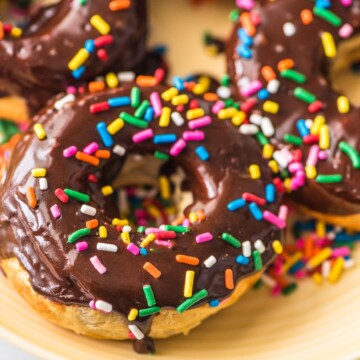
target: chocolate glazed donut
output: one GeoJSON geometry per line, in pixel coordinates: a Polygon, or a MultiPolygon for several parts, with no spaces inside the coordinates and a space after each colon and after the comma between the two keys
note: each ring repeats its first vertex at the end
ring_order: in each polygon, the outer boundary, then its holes
{"type": "Polygon", "coordinates": [[[0,92],[12,96],[16,95],[24,97],[33,112],[43,106],[50,97],[78,80],[89,80],[108,71],[116,69],[123,71],[132,69],[139,65],[145,55],[146,28],[147,24],[145,0],[132,0],[129,6],[118,10],[109,7],[110,1],[88,1],[83,5],[73,0],[62,0],[51,6],[41,6],[31,17],[28,24],[23,30],[23,34],[18,38],[12,38],[10,33],[5,32],[5,37],[0,40],[0,92]],[[69,66],[77,53],[80,60],[69,66]]]}
{"type": "MultiPolygon", "coordinates": [[[[144,339],[144,334],[159,338],[188,331],[217,310],[230,304],[257,279],[262,270],[281,250],[281,230],[285,225],[285,220],[277,215],[281,199],[272,183],[271,172],[261,157],[257,142],[250,136],[241,135],[230,121],[221,119],[211,110],[213,104],[186,91],[159,85],[152,87],[127,86],[91,95],[78,96],[71,104],[59,97],[36,116],[34,129],[25,134],[12,153],[11,164],[2,175],[0,210],[1,264],[9,278],[16,284],[20,282],[12,264],[14,258],[20,269],[26,269],[33,290],[23,291],[23,295],[40,311],[56,303],[56,315],[50,316],[55,311],[46,311],[47,317],[60,325],[91,336],[112,339],[127,339],[128,326],[138,340],[144,339]],[[195,201],[184,210],[186,218],[192,212],[203,210],[205,218],[186,225],[168,225],[155,229],[128,229],[126,220],[118,218],[114,195],[108,196],[114,190],[110,185],[119,172],[125,159],[131,154],[154,155],[166,163],[167,159],[185,170],[195,201]],[[184,295],[185,276],[194,277],[193,284],[184,295]],[[92,218],[97,220],[96,228],[88,229],[84,223],[92,218]],[[249,176],[250,165],[256,168],[257,176],[249,176]],[[108,251],[99,250],[99,243],[105,244],[108,251]],[[66,311],[72,312],[72,318],[66,318],[66,311]]],[[[147,343],[142,341],[141,352],[147,343]]]]}
{"type": "MultiPolygon", "coordinates": [[[[245,9],[241,9],[239,15],[233,14],[236,20],[233,32],[227,44],[227,58],[228,70],[237,96],[245,100],[248,109],[252,108],[253,115],[249,114],[250,121],[261,128],[266,127],[273,136],[272,145],[283,150],[277,151],[274,155],[282,173],[285,187],[291,193],[291,197],[305,210],[318,217],[342,226],[348,226],[360,230],[360,206],[359,117],[360,113],[358,104],[349,104],[349,99],[334,89],[332,70],[338,60],[340,46],[359,30],[360,18],[360,1],[331,1],[328,9],[314,6],[314,1],[279,0],[271,2],[265,1],[253,3],[245,9]]],[[[271,157],[271,146],[267,145],[267,150],[268,158],[271,157]]]]}

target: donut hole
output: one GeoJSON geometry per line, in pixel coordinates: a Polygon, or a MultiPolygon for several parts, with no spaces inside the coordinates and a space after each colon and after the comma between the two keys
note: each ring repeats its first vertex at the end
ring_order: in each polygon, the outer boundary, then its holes
{"type": "Polygon", "coordinates": [[[350,38],[339,43],[337,47],[337,55],[333,61],[329,72],[332,88],[338,93],[345,95],[353,105],[360,106],[360,33],[350,38]]]}

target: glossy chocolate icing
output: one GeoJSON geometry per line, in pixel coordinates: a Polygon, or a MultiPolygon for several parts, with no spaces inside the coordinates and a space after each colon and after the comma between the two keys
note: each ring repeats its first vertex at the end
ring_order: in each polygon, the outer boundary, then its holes
{"type": "Polygon", "coordinates": [[[108,58],[104,61],[97,58],[96,51],[92,54],[86,64],[86,70],[81,80],[90,80],[98,75],[115,70],[121,71],[130,70],[138,66],[144,58],[146,50],[146,33],[147,27],[146,4],[145,0],[133,0],[129,9],[114,12],[109,9],[108,2],[93,0],[82,6],[76,0],[63,0],[52,6],[41,7],[34,13],[25,29],[21,38],[17,39],[6,38],[0,41],[0,89],[11,95],[17,94],[26,98],[33,112],[39,110],[51,96],[63,90],[66,86],[80,83],[73,78],[67,64],[83,46],[86,40],[99,38],[101,34],[90,24],[90,18],[97,13],[111,25],[110,35],[114,38],[114,43],[101,47],[107,51],[108,58]]]}
{"type": "MultiPolygon", "coordinates": [[[[252,80],[261,80],[265,88],[267,83],[261,75],[260,71],[263,66],[270,66],[275,72],[277,77],[280,81],[280,90],[275,94],[270,94],[269,100],[279,103],[280,109],[277,114],[266,114],[272,121],[276,129],[275,137],[273,141],[276,145],[283,146],[283,136],[288,133],[300,136],[295,123],[300,119],[313,119],[316,114],[324,115],[330,130],[331,141],[327,160],[318,162],[317,167],[318,174],[339,174],[343,175],[343,182],[336,184],[319,184],[314,180],[308,179],[306,186],[292,193],[291,197],[307,207],[319,212],[336,215],[348,215],[360,212],[360,171],[353,168],[350,159],[340,151],[338,145],[340,141],[346,141],[359,151],[360,128],[359,123],[360,108],[352,105],[348,114],[340,114],[337,108],[337,98],[341,95],[333,90],[329,79],[331,66],[335,60],[327,58],[324,53],[321,37],[323,32],[331,33],[337,46],[343,39],[339,35],[339,28],[316,16],[311,24],[306,26],[302,22],[300,16],[301,11],[305,9],[313,10],[314,2],[309,0],[279,0],[274,2],[264,1],[259,2],[252,11],[259,15],[261,23],[257,27],[251,58],[247,60],[240,57],[235,50],[240,43],[237,32],[241,25],[237,22],[227,45],[227,57],[228,71],[233,82],[235,93],[241,98],[237,84],[238,80],[245,76],[252,80]],[[307,79],[304,85],[299,85],[294,82],[281,78],[277,66],[278,62],[288,58],[293,59],[295,63],[294,69],[305,75],[307,79]],[[293,91],[297,86],[301,86],[317,96],[324,104],[324,109],[315,114],[311,114],[308,110],[309,105],[293,97],[293,91]],[[294,23],[296,30],[295,35],[288,37],[284,35],[283,27],[286,22],[294,23]],[[240,60],[242,72],[237,74],[235,62],[240,60]]],[[[340,1],[331,1],[330,10],[342,19],[343,24],[349,23],[354,29],[354,34],[358,32],[360,24],[360,1],[355,0],[351,6],[346,7],[342,5],[340,1]]],[[[300,147],[304,153],[303,162],[305,163],[310,145],[300,147]]],[[[262,112],[263,101],[259,101],[254,110],[262,112]]]]}
{"type": "MultiPolygon", "coordinates": [[[[132,107],[116,108],[97,114],[90,113],[89,106],[114,97],[129,96],[132,86],[127,84],[123,88],[106,91],[98,94],[78,96],[77,100],[58,111],[54,109],[54,103],[42,110],[34,120],[43,125],[48,137],[41,142],[35,135],[32,129],[25,133],[12,154],[9,168],[2,174],[0,196],[0,258],[17,257],[29,273],[32,286],[39,293],[57,302],[87,306],[92,299],[100,299],[112,304],[114,310],[126,316],[131,308],[148,308],[142,286],[148,283],[152,286],[158,307],[175,308],[185,300],[183,293],[185,271],[195,270],[194,293],[205,288],[209,294],[197,306],[213,299],[225,299],[232,293],[224,286],[224,272],[227,267],[233,269],[235,283],[255,272],[252,257],[248,265],[239,265],[234,260],[243,250],[234,248],[220,239],[222,233],[227,232],[242,241],[250,240],[254,251],[254,241],[261,239],[267,249],[261,256],[264,267],[275,257],[271,242],[281,236],[279,229],[263,220],[256,221],[247,208],[231,212],[227,210],[227,204],[248,192],[264,198],[264,187],[272,181],[271,172],[261,157],[258,144],[252,137],[243,135],[228,121],[220,121],[210,110],[212,104],[199,99],[201,105],[212,118],[212,125],[202,128],[207,138],[201,142],[189,142],[180,155],[169,160],[184,168],[195,200],[185,211],[187,215],[192,211],[203,209],[206,214],[206,220],[192,225],[190,232],[177,235],[173,249],[164,248],[153,243],[148,245],[148,256],[135,256],[127,250],[115,228],[110,225],[112,218],[119,216],[112,196],[104,198],[100,190],[101,186],[109,184],[121,168],[124,158],[113,154],[109,160],[102,160],[99,167],[63,157],[63,149],[73,145],[82,150],[91,141],[102,142],[95,126],[100,120],[109,125],[123,111],[134,114],[132,107]],[[107,225],[108,239],[100,239],[95,229],[85,239],[90,246],[85,252],[77,253],[74,244],[67,243],[69,235],[83,226],[90,217],[79,212],[81,203],[70,199],[67,204],[62,204],[54,195],[55,189],[68,187],[91,195],[90,205],[98,209],[96,217],[101,225],[107,225]],[[38,180],[31,176],[32,168],[47,168],[48,191],[39,191],[38,180]],[[198,257],[201,264],[194,266],[179,263],[175,260],[176,253],[198,257]],[[26,188],[34,185],[39,205],[33,210],[25,198],[26,188]],[[118,253],[101,252],[96,250],[96,243],[105,242],[119,245],[118,253]],[[103,276],[94,269],[89,259],[96,254],[108,270],[103,276]],[[160,279],[154,279],[142,267],[148,260],[162,272],[160,279]],[[210,154],[210,161],[202,161],[193,151],[202,143],[210,154]],[[259,164],[262,175],[258,180],[251,179],[247,168],[252,164],[259,164]],[[213,235],[213,240],[202,244],[195,243],[195,235],[210,231],[213,235]],[[57,220],[53,219],[49,208],[55,204],[59,205],[63,216],[57,220]],[[217,263],[208,269],[202,264],[211,254],[217,258],[217,263]],[[99,176],[99,184],[89,184],[86,179],[91,172],[99,176]]],[[[133,144],[132,137],[139,129],[127,124],[113,137],[115,142],[126,148],[127,154],[153,154],[156,149],[167,153],[172,144],[156,145],[150,140],[137,144],[133,144]]],[[[172,122],[165,128],[160,127],[156,117],[149,125],[155,134],[173,133],[180,137],[187,126],[178,127],[172,122]]],[[[168,88],[160,85],[153,88],[141,88],[142,99],[148,99],[152,91],[162,93],[168,88]]],[[[277,214],[281,200],[277,194],[275,202],[261,207],[277,214]]],[[[132,231],[130,240],[138,245],[145,235],[132,231]]],[[[141,326],[148,333],[149,319],[138,317],[139,322],[146,320],[141,326]]],[[[176,107],[163,101],[163,105],[169,106],[174,111],[176,107]]],[[[185,105],[184,117],[189,105],[185,105]]],[[[188,92],[190,99],[196,97],[188,92]]]]}

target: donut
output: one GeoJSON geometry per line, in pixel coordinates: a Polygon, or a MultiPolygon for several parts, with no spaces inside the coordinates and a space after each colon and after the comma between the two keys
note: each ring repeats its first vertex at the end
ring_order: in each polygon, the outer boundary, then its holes
{"type": "Polygon", "coordinates": [[[2,65],[0,71],[0,117],[11,119],[18,119],[21,115],[23,120],[33,114],[43,106],[50,97],[64,90],[66,86],[77,84],[81,81],[88,81],[101,74],[109,73],[109,82],[115,87],[119,81],[113,72],[131,70],[138,66],[144,58],[146,51],[146,30],[147,26],[146,5],[144,0],[107,1],[106,4],[98,1],[87,1],[59,0],[41,2],[30,15],[29,22],[22,28],[0,21],[0,61],[2,65]]]}
{"type": "Polygon", "coordinates": [[[282,249],[282,230],[285,226],[286,209],[281,204],[281,195],[273,184],[271,171],[263,159],[257,141],[251,136],[239,133],[236,122],[230,122],[228,109],[218,109],[216,93],[204,92],[212,81],[200,78],[199,82],[185,82],[180,78],[174,78],[174,86],[152,84],[149,78],[140,75],[134,83],[96,93],[73,96],[59,95],[34,117],[34,124],[16,145],[2,171],[0,195],[0,252],[2,269],[18,291],[38,312],[54,323],[80,334],[102,339],[135,339],[135,349],[140,352],[153,351],[150,338],[163,338],[180,333],[187,333],[204,319],[235,302],[259,277],[266,267],[282,249]],[[167,176],[170,167],[180,167],[186,175],[186,183],[194,199],[174,221],[151,227],[130,223],[127,218],[119,217],[118,195],[121,190],[116,180],[130,178],[134,185],[142,175],[133,170],[127,175],[125,160],[135,169],[137,161],[145,158],[144,166],[154,170],[154,160],[168,169],[155,181],[164,202],[170,199],[174,186],[167,176]]]}
{"type": "Polygon", "coordinates": [[[247,121],[254,126],[254,132],[261,136],[266,132],[272,140],[263,142],[264,156],[273,170],[277,187],[288,194],[288,198],[306,213],[333,224],[360,230],[360,179],[359,132],[358,119],[360,114],[359,105],[356,101],[356,76],[348,68],[359,59],[359,44],[355,34],[359,28],[359,1],[326,1],[322,2],[287,0],[273,1],[238,1],[239,8],[230,14],[235,24],[227,45],[226,55],[229,75],[233,85],[234,96],[244,101],[243,108],[247,113],[247,121]],[[340,76],[340,81],[347,70],[349,81],[344,83],[335,79],[340,76]]]}

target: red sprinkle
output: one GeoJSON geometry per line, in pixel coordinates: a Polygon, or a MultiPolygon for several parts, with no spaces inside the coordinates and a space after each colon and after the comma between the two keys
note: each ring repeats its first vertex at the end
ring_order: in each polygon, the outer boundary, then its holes
{"type": "Polygon", "coordinates": [[[108,102],[100,102],[102,103],[97,103],[90,106],[90,112],[94,114],[97,113],[109,110],[110,108],[108,102]]]}
{"type": "Polygon", "coordinates": [[[314,135],[311,134],[304,136],[303,139],[304,144],[314,144],[319,142],[319,135],[314,135]]]}
{"type": "Polygon", "coordinates": [[[274,184],[278,192],[283,193],[285,193],[286,190],[280,178],[275,178],[273,181],[274,184]]]}
{"type": "Polygon", "coordinates": [[[251,111],[251,110],[257,103],[256,99],[252,98],[248,99],[246,99],[246,101],[241,105],[241,109],[242,111],[247,113],[251,111]]]}
{"type": "Polygon", "coordinates": [[[296,162],[302,162],[303,154],[301,150],[299,149],[295,149],[293,152],[293,161],[296,162]]]}
{"type": "Polygon", "coordinates": [[[65,194],[65,192],[60,188],[59,188],[55,190],[55,195],[61,202],[66,203],[68,202],[69,198],[67,194],[65,194]]]}
{"type": "Polygon", "coordinates": [[[199,108],[199,102],[195,99],[191,100],[191,101],[189,105],[190,109],[194,109],[199,108]]]}
{"type": "Polygon", "coordinates": [[[266,200],[255,195],[247,192],[244,192],[242,196],[243,199],[248,202],[254,202],[259,205],[264,205],[266,204],[266,200]]]}
{"type": "Polygon", "coordinates": [[[96,183],[98,182],[98,178],[93,174],[89,174],[88,177],[88,181],[92,183],[96,183]]]}
{"type": "Polygon", "coordinates": [[[100,60],[105,61],[107,61],[108,57],[108,55],[106,51],[107,50],[101,49],[100,48],[97,52],[97,56],[100,60]]]}
{"type": "Polygon", "coordinates": [[[314,101],[316,102],[311,103],[308,107],[308,111],[311,113],[315,113],[323,109],[323,103],[319,100],[314,101]]]}
{"type": "Polygon", "coordinates": [[[158,81],[158,83],[160,83],[164,81],[166,74],[164,69],[160,68],[159,68],[155,70],[154,76],[158,81]]]}
{"type": "Polygon", "coordinates": [[[104,35],[99,37],[94,40],[94,43],[96,47],[100,47],[111,44],[113,43],[114,39],[112,35],[104,35]]]}
{"type": "Polygon", "coordinates": [[[172,239],[176,237],[176,233],[173,231],[161,231],[156,233],[156,238],[160,240],[165,239],[172,239]]]}

